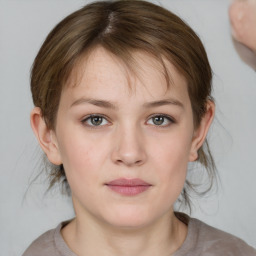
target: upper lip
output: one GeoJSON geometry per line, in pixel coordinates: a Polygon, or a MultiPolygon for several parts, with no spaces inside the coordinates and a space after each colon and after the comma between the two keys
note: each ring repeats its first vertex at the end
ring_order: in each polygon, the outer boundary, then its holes
{"type": "Polygon", "coordinates": [[[106,185],[119,186],[149,186],[152,185],[140,179],[134,178],[136,179],[131,179],[121,178],[119,179],[113,180],[107,183],[106,184],[106,185]]]}

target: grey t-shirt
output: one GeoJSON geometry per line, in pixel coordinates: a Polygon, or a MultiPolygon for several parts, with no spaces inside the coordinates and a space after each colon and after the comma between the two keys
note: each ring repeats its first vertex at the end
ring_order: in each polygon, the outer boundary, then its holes
{"type": "MultiPolygon", "coordinates": [[[[233,256],[256,256],[256,250],[237,237],[212,227],[194,218],[190,218],[185,215],[179,215],[178,218],[188,225],[188,231],[186,239],[182,245],[172,256],[220,256],[226,255],[233,256]]],[[[32,243],[22,256],[78,256],[72,252],[65,242],[60,231],[69,221],[60,223],[55,229],[50,230],[43,234],[32,243]]]]}

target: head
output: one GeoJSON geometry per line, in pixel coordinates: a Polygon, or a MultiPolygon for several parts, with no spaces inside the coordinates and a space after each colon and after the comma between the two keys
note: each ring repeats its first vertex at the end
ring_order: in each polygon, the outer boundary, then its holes
{"type": "MultiPolygon", "coordinates": [[[[205,137],[214,114],[214,105],[211,95],[211,86],[212,74],[205,50],[200,40],[193,30],[178,17],[172,13],[160,7],[144,1],[127,1],[101,1],[90,4],[68,16],[51,31],[41,48],[34,62],[31,74],[31,89],[35,108],[32,112],[31,117],[32,126],[43,149],[54,166],[51,175],[52,179],[51,186],[56,182],[62,181],[67,184],[66,176],[69,176],[70,162],[65,162],[67,152],[63,149],[68,142],[60,142],[67,135],[62,133],[65,123],[63,117],[68,110],[64,107],[68,100],[72,104],[71,96],[79,102],[78,94],[99,92],[102,100],[106,94],[106,102],[118,102],[121,110],[128,106],[131,112],[123,112],[113,122],[97,115],[95,120],[90,117],[81,120],[86,124],[100,121],[106,130],[109,123],[121,123],[121,116],[127,115],[127,121],[131,113],[138,113],[139,103],[143,104],[141,100],[153,102],[170,94],[175,93],[183,98],[182,106],[187,105],[187,141],[179,145],[186,145],[187,151],[182,169],[186,169],[188,161],[198,161],[206,168],[211,180],[214,176],[214,164],[205,137]],[[100,83],[94,82],[107,80],[104,86],[100,83]],[[109,75],[113,69],[113,76],[109,75]]],[[[162,149],[168,150],[168,145],[153,132],[151,138],[158,138],[145,143],[142,129],[130,128],[126,125],[116,125],[123,128],[122,134],[128,134],[127,143],[121,141],[118,131],[113,138],[117,145],[113,150],[110,157],[118,167],[127,160],[117,160],[120,156],[121,144],[128,145],[130,141],[134,141],[131,147],[135,148],[134,154],[139,156],[136,167],[143,166],[150,154],[142,147],[150,144],[151,149],[156,144],[162,142],[162,149]],[[127,131],[134,131],[133,136],[127,131]]],[[[177,197],[181,192],[185,203],[189,203],[186,190],[191,184],[187,181],[176,189],[177,197]]],[[[100,155],[102,145],[96,150],[91,146],[90,160],[99,161],[94,156],[100,155]]],[[[164,116],[158,116],[157,122],[177,122],[164,116]]],[[[96,139],[94,134],[89,134],[90,140],[96,139]]],[[[186,170],[180,180],[185,182],[186,170]]],[[[72,184],[72,174],[67,180],[72,184]]],[[[147,119],[147,124],[152,124],[152,120],[147,119]]],[[[74,138],[80,132],[74,132],[74,138]]],[[[184,138],[183,134],[179,134],[180,138],[184,138]]],[[[98,105],[103,103],[93,102],[98,105]]],[[[137,114],[137,122],[140,114],[137,114]]],[[[86,157],[80,154],[80,158],[86,157]]],[[[104,138],[108,137],[105,133],[104,138]]]]}

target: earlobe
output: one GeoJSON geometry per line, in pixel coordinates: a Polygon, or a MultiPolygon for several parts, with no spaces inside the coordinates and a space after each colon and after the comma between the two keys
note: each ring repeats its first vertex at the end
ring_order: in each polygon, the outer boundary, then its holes
{"type": "Polygon", "coordinates": [[[56,138],[54,131],[48,128],[46,124],[44,119],[41,114],[41,109],[37,107],[35,107],[32,111],[30,117],[31,126],[34,133],[42,149],[45,153],[47,156],[49,161],[53,164],[58,165],[62,164],[61,158],[56,138]]]}
{"type": "Polygon", "coordinates": [[[198,159],[198,152],[199,148],[203,145],[203,143],[205,140],[209,129],[214,117],[215,111],[215,105],[213,101],[209,100],[208,99],[207,105],[206,112],[202,118],[202,119],[198,127],[194,132],[189,158],[189,161],[192,162],[198,159]]]}

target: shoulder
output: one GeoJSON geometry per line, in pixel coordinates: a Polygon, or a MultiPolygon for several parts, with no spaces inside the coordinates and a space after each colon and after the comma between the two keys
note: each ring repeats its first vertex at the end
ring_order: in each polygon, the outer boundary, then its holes
{"type": "Polygon", "coordinates": [[[40,236],[35,240],[34,240],[24,253],[22,256],[31,256],[56,255],[56,253],[54,251],[55,246],[54,243],[54,235],[55,229],[53,229],[46,232],[40,236]]]}
{"type": "Polygon", "coordinates": [[[196,219],[191,218],[190,221],[191,228],[193,229],[196,234],[196,246],[202,253],[202,255],[210,255],[208,256],[217,255],[226,255],[239,256],[256,256],[256,250],[252,247],[239,238],[220,230],[210,226],[196,219]]]}
{"type": "Polygon", "coordinates": [[[66,256],[64,255],[72,256],[74,255],[69,249],[65,243],[62,237],[60,232],[61,228],[67,224],[70,220],[69,220],[59,224],[55,229],[52,229],[46,232],[40,236],[34,241],[31,244],[27,249],[22,256],[46,256],[44,255],[51,256],[66,256]]]}
{"type": "Polygon", "coordinates": [[[217,256],[221,255],[238,256],[256,256],[256,250],[252,247],[247,244],[242,240],[230,234],[210,226],[203,222],[195,218],[191,218],[187,215],[183,213],[177,212],[175,214],[177,218],[188,226],[188,231],[187,236],[183,244],[173,256],[217,256]]]}

